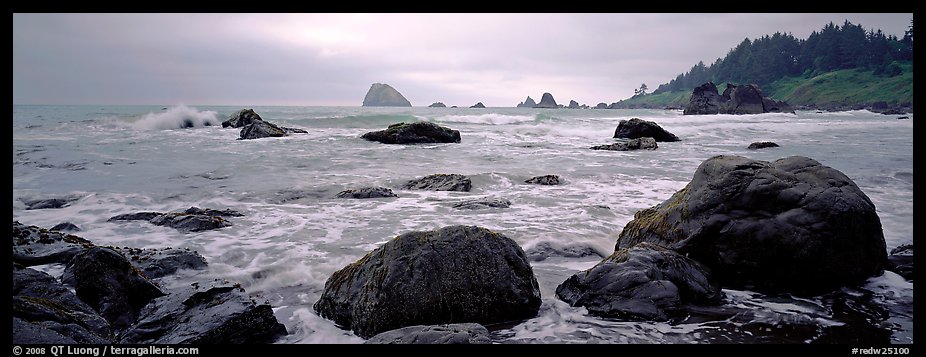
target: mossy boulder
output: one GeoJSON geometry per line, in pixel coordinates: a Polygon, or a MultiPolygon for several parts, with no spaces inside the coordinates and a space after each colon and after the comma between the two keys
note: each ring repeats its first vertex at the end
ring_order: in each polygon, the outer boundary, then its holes
{"type": "Polygon", "coordinates": [[[867,278],[880,273],[886,264],[887,256],[881,223],[873,203],[850,178],[841,172],[806,157],[794,156],[770,162],[754,160],[739,156],[720,156],[707,159],[697,169],[690,183],[663,203],[637,212],[620,234],[615,250],[629,248],[645,241],[673,249],[709,267],[724,286],[768,292],[819,293],[862,282],[867,278]]]}
{"type": "Polygon", "coordinates": [[[524,252],[514,241],[502,234],[477,226],[449,226],[437,230],[409,232],[396,237],[352,264],[334,273],[327,281],[321,297],[313,306],[320,316],[330,319],[343,328],[352,330],[359,336],[367,338],[382,332],[408,326],[474,322],[488,324],[521,320],[535,317],[541,304],[538,284],[524,252]]]}

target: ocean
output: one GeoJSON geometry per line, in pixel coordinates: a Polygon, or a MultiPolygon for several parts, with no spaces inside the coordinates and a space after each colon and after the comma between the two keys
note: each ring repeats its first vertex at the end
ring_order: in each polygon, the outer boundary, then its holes
{"type": "MultiPolygon", "coordinates": [[[[83,229],[75,234],[99,244],[148,248],[174,247],[195,249],[209,260],[208,275],[240,283],[258,301],[268,301],[289,333],[277,343],[360,343],[364,340],[316,315],[312,308],[331,274],[401,233],[460,224],[481,226],[503,233],[528,250],[540,244],[579,245],[608,256],[620,232],[636,211],[662,202],[687,184],[699,164],[714,155],[739,155],[769,161],[793,155],[807,156],[845,173],[872,199],[881,220],[888,250],[913,241],[913,114],[906,120],[866,111],[830,112],[799,111],[795,114],[685,116],[675,110],[593,110],[496,108],[252,107],[265,121],[309,131],[282,138],[237,140],[239,129],[223,129],[219,123],[241,106],[13,106],[13,221],[49,228],[67,220],[83,229]],[[191,207],[240,210],[244,217],[231,217],[232,227],[188,234],[142,221],[107,222],[114,215],[144,211],[175,211],[191,207]],[[362,140],[360,135],[401,121],[429,121],[461,131],[462,142],[457,144],[388,145],[362,140]],[[635,117],[654,121],[683,140],[659,144],[659,149],[623,152],[589,150],[590,146],[610,143],[618,121],[635,117]],[[459,173],[472,178],[472,192],[440,192],[401,190],[405,181],[436,173],[459,173]],[[391,188],[400,198],[358,200],[333,198],[341,190],[379,185],[391,188]],[[511,201],[509,209],[453,210],[452,204],[472,198],[501,198],[511,201]],[[26,210],[25,200],[67,196],[80,198],[65,208],[26,210]],[[524,180],[546,173],[558,175],[566,182],[558,187],[524,184],[524,180]],[[754,141],[775,141],[780,148],[746,150],[754,141]]],[[[807,298],[725,289],[726,303],[754,311],[749,316],[723,321],[628,322],[596,318],[555,298],[554,291],[566,278],[601,261],[597,255],[578,258],[553,257],[532,264],[544,300],[537,318],[491,329],[494,343],[693,343],[812,342],[827,328],[852,325],[825,298],[807,298]]],[[[913,284],[890,271],[846,290],[846,294],[864,296],[890,315],[874,324],[895,343],[913,343],[913,284]]],[[[63,266],[40,266],[43,270],[60,274],[63,266]]],[[[182,273],[174,283],[184,283],[182,273]]]]}

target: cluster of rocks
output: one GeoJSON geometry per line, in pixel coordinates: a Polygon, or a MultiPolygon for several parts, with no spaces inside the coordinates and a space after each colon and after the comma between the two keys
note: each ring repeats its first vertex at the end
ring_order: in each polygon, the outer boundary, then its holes
{"type": "Polygon", "coordinates": [[[207,266],[206,260],[194,251],[173,248],[153,249],[102,247],[80,237],[33,226],[27,226],[15,221],[12,226],[13,276],[12,302],[13,344],[91,344],[208,343],[269,343],[287,333],[284,326],[277,321],[270,306],[254,302],[239,285],[233,285],[218,279],[209,279],[184,287],[168,289],[159,284],[160,279],[183,269],[201,270],[207,266]],[[67,264],[60,279],[28,267],[52,263],[67,264]]]}
{"type": "Polygon", "coordinates": [[[297,133],[307,134],[306,130],[278,126],[269,122],[264,121],[253,109],[242,109],[230,115],[227,120],[222,122],[223,128],[241,128],[239,135],[239,140],[254,139],[269,137],[282,137],[297,133]]]}
{"type": "Polygon", "coordinates": [[[764,97],[760,88],[756,84],[736,85],[728,82],[723,94],[718,94],[718,90],[713,82],[708,82],[693,89],[689,102],[685,108],[683,114],[688,115],[717,114],[758,114],[772,112],[793,112],[792,108],[787,103],[764,97]]]}
{"type": "Polygon", "coordinates": [[[196,207],[191,207],[181,212],[169,212],[165,213],[157,212],[140,212],[117,215],[109,218],[109,222],[124,221],[143,220],[159,226],[165,226],[173,228],[183,232],[196,232],[221,228],[233,225],[224,218],[244,216],[239,212],[228,209],[224,210],[204,209],[196,207]]]}
{"type": "Polygon", "coordinates": [[[653,121],[647,121],[637,118],[633,118],[629,120],[621,120],[615,131],[613,138],[620,139],[620,141],[609,144],[593,146],[589,149],[596,150],[623,151],[639,150],[641,149],[650,150],[654,150],[658,148],[657,142],[668,142],[681,141],[677,136],[665,130],[653,121]]]}

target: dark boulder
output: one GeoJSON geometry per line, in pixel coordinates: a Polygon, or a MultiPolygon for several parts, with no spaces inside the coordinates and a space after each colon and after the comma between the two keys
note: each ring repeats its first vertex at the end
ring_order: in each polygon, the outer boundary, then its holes
{"type": "Polygon", "coordinates": [[[559,176],[555,175],[543,175],[541,176],[536,176],[529,179],[524,182],[530,184],[547,185],[560,185],[562,182],[559,176]]]}
{"type": "Polygon", "coordinates": [[[363,101],[362,107],[412,107],[411,103],[400,93],[392,87],[387,84],[378,83],[374,83],[368,91],[363,101]]]}
{"type": "Polygon", "coordinates": [[[559,107],[552,95],[549,93],[543,93],[542,97],[540,102],[535,105],[534,108],[557,108],[559,107]]]}
{"type": "Polygon", "coordinates": [[[573,258],[581,258],[591,256],[595,256],[603,259],[606,255],[599,251],[591,245],[574,243],[563,244],[545,241],[537,244],[525,250],[525,252],[530,261],[537,262],[545,260],[552,257],[573,258]]]}
{"type": "Polygon", "coordinates": [[[528,96],[525,101],[518,104],[517,107],[520,108],[533,108],[538,104],[529,96],[528,96]]]}
{"type": "Polygon", "coordinates": [[[896,273],[909,281],[913,281],[914,277],[914,267],[913,244],[905,244],[892,249],[888,258],[888,265],[887,269],[896,273]]]}
{"type": "Polygon", "coordinates": [[[510,200],[500,199],[493,199],[488,198],[484,199],[469,200],[457,203],[452,206],[452,208],[459,209],[465,209],[474,210],[490,208],[509,208],[511,204],[510,200]]]}
{"type": "Polygon", "coordinates": [[[488,330],[484,326],[473,323],[462,323],[458,324],[430,325],[420,325],[405,327],[380,333],[367,340],[364,344],[487,344],[491,343],[488,330]]]}
{"type": "Polygon", "coordinates": [[[574,100],[570,100],[569,104],[568,104],[567,108],[574,109],[578,109],[581,107],[578,102],[577,102],[574,100]]]}
{"type": "Polygon", "coordinates": [[[113,335],[109,323],[88,305],[82,301],[53,277],[43,272],[19,266],[13,265],[13,289],[12,314],[14,318],[19,318],[42,326],[74,340],[78,343],[108,343],[112,341],[113,335]]]}
{"type": "Polygon", "coordinates": [[[694,89],[688,104],[685,108],[683,114],[688,115],[715,114],[758,114],[772,112],[793,112],[793,108],[785,102],[774,100],[763,96],[761,89],[756,84],[736,85],[728,82],[723,95],[718,94],[718,90],[712,82],[708,82],[694,89]]]}
{"type": "Polygon", "coordinates": [[[440,191],[455,191],[470,192],[472,184],[470,179],[464,175],[456,174],[433,174],[422,178],[409,181],[401,188],[406,189],[440,191]]]}
{"type": "Polygon", "coordinates": [[[222,211],[211,209],[203,209],[196,207],[191,207],[183,212],[170,212],[166,213],[154,212],[142,212],[118,215],[110,218],[109,221],[146,220],[155,225],[171,227],[182,232],[196,232],[222,228],[233,225],[222,217],[244,216],[239,212],[228,209],[222,211]]]}
{"type": "Polygon", "coordinates": [[[469,108],[486,108],[483,103],[479,102],[474,105],[469,108]]]}
{"type": "Polygon", "coordinates": [[[45,199],[23,200],[26,205],[26,210],[49,209],[56,209],[66,207],[71,203],[80,199],[80,196],[66,196],[68,197],[51,198],[45,199]]]}
{"type": "Polygon", "coordinates": [[[727,108],[724,113],[735,114],[758,114],[765,113],[763,102],[763,95],[757,86],[749,84],[737,86],[729,82],[722,96],[727,100],[727,108]]]}
{"type": "Polygon", "coordinates": [[[780,146],[776,143],[772,142],[752,142],[747,148],[747,149],[754,150],[766,148],[778,147],[780,146]]]}
{"type": "Polygon", "coordinates": [[[239,140],[243,140],[256,139],[268,137],[282,137],[288,135],[285,130],[274,124],[262,120],[260,121],[256,121],[243,127],[239,134],[239,140]]]}
{"type": "Polygon", "coordinates": [[[610,144],[600,145],[591,147],[590,149],[595,150],[624,151],[641,150],[639,149],[651,150],[655,150],[658,146],[655,140],[650,137],[644,137],[630,140],[624,140],[610,144]]]}
{"type": "Polygon", "coordinates": [[[262,118],[252,109],[243,109],[231,114],[228,119],[222,122],[222,128],[241,128],[254,123],[258,121],[262,121],[262,118]]]}
{"type": "Polygon", "coordinates": [[[179,269],[192,269],[196,270],[205,269],[207,265],[206,259],[198,253],[189,249],[167,248],[156,248],[146,249],[123,247],[114,247],[112,248],[123,255],[147,277],[153,279],[162,277],[176,273],[179,269]]]}
{"type": "Polygon", "coordinates": [[[280,127],[287,135],[290,134],[305,134],[309,133],[306,130],[302,129],[286,127],[280,127]]]}
{"type": "Polygon", "coordinates": [[[608,104],[603,102],[599,103],[595,106],[595,109],[608,109],[608,104]]]}
{"type": "Polygon", "coordinates": [[[429,107],[436,108],[444,108],[448,107],[443,103],[441,102],[436,102],[429,105],[429,107]]]}
{"type": "Polygon", "coordinates": [[[642,120],[638,118],[633,118],[629,120],[621,120],[615,131],[613,138],[634,139],[648,137],[654,138],[656,142],[668,142],[681,141],[677,136],[665,130],[655,122],[642,120]]]}
{"type": "Polygon", "coordinates": [[[806,157],[794,156],[770,162],[758,161],[738,156],[716,156],[701,163],[687,186],[659,205],[639,211],[624,228],[617,241],[616,250],[628,248],[643,242],[650,242],[673,249],[709,267],[724,286],[767,292],[818,293],[862,282],[867,278],[880,273],[887,263],[885,243],[880,221],[874,205],[852,180],[841,172],[806,157]]]}
{"type": "Polygon", "coordinates": [[[715,114],[721,113],[724,105],[729,98],[724,98],[719,95],[717,87],[712,82],[708,82],[695,88],[690,98],[689,103],[685,108],[683,114],[688,115],[715,114]]]}
{"type": "Polygon", "coordinates": [[[75,232],[82,230],[77,226],[74,224],[70,222],[62,222],[52,227],[50,230],[54,231],[75,232]]]}
{"type": "Polygon", "coordinates": [[[673,251],[648,243],[641,243],[631,248],[619,250],[592,268],[574,275],[557,287],[556,296],[573,306],[582,306],[587,308],[591,315],[636,320],[666,320],[689,304],[719,304],[722,299],[722,294],[718,285],[711,280],[709,271],[700,264],[673,251]]]}
{"type": "Polygon", "coordinates": [[[335,196],[338,198],[366,199],[371,198],[393,198],[398,197],[391,189],[383,187],[365,187],[358,189],[350,189],[340,192],[335,196]]]}
{"type": "Polygon", "coordinates": [[[787,103],[783,101],[779,101],[766,97],[762,98],[763,104],[763,110],[767,113],[772,112],[793,113],[795,109],[787,103]]]}
{"type": "Polygon", "coordinates": [[[234,344],[269,343],[286,334],[285,328],[274,316],[270,305],[255,303],[240,286],[214,282],[205,284],[197,284],[172,291],[170,295],[155,299],[141,311],[138,322],[121,334],[121,343],[136,344],[234,344]]]}
{"type": "Polygon", "coordinates": [[[95,247],[87,250],[75,256],[66,267],[62,281],[75,287],[77,296],[97,311],[115,328],[120,329],[127,327],[136,321],[139,312],[148,302],[157,297],[165,295],[157,285],[153,283],[120,253],[110,248],[95,247]]]}
{"type": "Polygon", "coordinates": [[[450,226],[432,231],[420,231],[405,233],[391,240],[354,263],[334,273],[327,281],[321,297],[313,307],[320,316],[330,319],[343,328],[352,330],[359,336],[368,338],[382,332],[409,326],[471,322],[486,324],[523,320],[536,316],[541,303],[539,286],[524,253],[514,241],[501,234],[477,226],[450,226]]]}
{"type": "Polygon", "coordinates": [[[391,124],[386,130],[370,132],[366,133],[361,136],[365,140],[376,141],[387,144],[404,144],[427,143],[458,143],[462,140],[459,131],[428,122],[403,123],[391,124]]]}
{"type": "Polygon", "coordinates": [[[48,230],[35,226],[26,226],[14,220],[12,227],[12,261],[27,266],[55,263],[66,263],[77,254],[94,246],[90,241],[74,235],[48,230]]]}
{"type": "Polygon", "coordinates": [[[126,221],[141,220],[148,221],[163,214],[164,213],[158,212],[141,212],[117,215],[112,217],[107,220],[111,222],[118,221],[126,221]]]}
{"type": "Polygon", "coordinates": [[[47,345],[70,344],[77,344],[78,342],[71,338],[63,335],[60,333],[45,327],[38,323],[32,323],[16,317],[12,317],[12,344],[38,344],[47,345]]]}

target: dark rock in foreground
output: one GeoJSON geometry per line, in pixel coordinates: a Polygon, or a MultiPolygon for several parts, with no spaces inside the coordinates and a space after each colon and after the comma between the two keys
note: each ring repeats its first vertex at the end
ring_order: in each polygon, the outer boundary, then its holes
{"type": "Polygon", "coordinates": [[[542,97],[540,102],[535,105],[534,104],[534,108],[557,108],[559,107],[556,102],[552,95],[549,93],[543,93],[542,97]]]}
{"type": "Polygon", "coordinates": [[[484,326],[473,323],[461,323],[459,324],[429,325],[419,325],[406,327],[381,333],[374,336],[365,342],[365,344],[487,344],[491,343],[488,330],[484,326]]]}
{"type": "Polygon", "coordinates": [[[474,105],[469,108],[486,108],[483,103],[479,102],[474,105]]]}
{"type": "Polygon", "coordinates": [[[532,108],[536,106],[537,104],[529,95],[524,102],[519,103],[516,107],[521,108],[532,108]]]}
{"type": "Polygon", "coordinates": [[[654,138],[656,142],[668,142],[681,141],[677,136],[665,130],[655,122],[642,120],[638,118],[633,118],[629,120],[621,120],[614,134],[613,138],[634,139],[648,137],[654,138]]]}
{"type": "Polygon", "coordinates": [[[639,149],[651,150],[655,150],[658,146],[655,140],[649,137],[644,137],[625,141],[621,141],[609,144],[594,146],[589,149],[596,150],[623,151],[641,150],[639,149]]]}
{"type": "Polygon", "coordinates": [[[412,107],[411,103],[395,89],[387,84],[377,83],[373,83],[364,98],[362,106],[367,107],[412,107]]]}
{"type": "Polygon", "coordinates": [[[16,317],[12,317],[12,344],[48,344],[52,345],[63,344],[75,344],[79,343],[73,339],[44,326],[40,324],[31,323],[16,317]]]}
{"type": "Polygon", "coordinates": [[[444,103],[440,102],[436,102],[429,105],[429,107],[436,108],[446,108],[446,106],[444,103]]]}
{"type": "Polygon", "coordinates": [[[66,263],[79,253],[94,246],[90,241],[77,236],[59,232],[51,231],[35,226],[26,226],[14,220],[12,227],[12,261],[27,266],[55,263],[66,263]]]}
{"type": "Polygon", "coordinates": [[[14,318],[22,319],[27,323],[37,324],[42,328],[50,329],[79,343],[108,343],[112,341],[113,335],[110,324],[88,305],[79,299],[69,289],[62,285],[53,277],[45,273],[13,264],[13,291],[12,314],[14,318]]]}
{"type": "Polygon", "coordinates": [[[340,192],[335,196],[338,198],[369,199],[370,198],[391,198],[398,197],[391,189],[383,187],[365,187],[358,189],[350,189],[340,192]]]}
{"type": "Polygon", "coordinates": [[[128,326],[135,322],[139,312],[148,302],[157,297],[165,295],[157,285],[153,283],[146,277],[120,253],[110,248],[95,247],[87,250],[77,255],[68,263],[61,281],[74,286],[78,297],[96,310],[115,328],[120,329],[128,326]]]}
{"type": "Polygon", "coordinates": [[[433,174],[419,179],[411,180],[401,187],[404,189],[424,190],[437,191],[456,191],[469,192],[472,186],[471,181],[468,177],[458,174],[433,174]]]}
{"type": "Polygon", "coordinates": [[[887,263],[885,243],[880,221],[873,203],[855,183],[841,172],[806,157],[794,156],[770,162],[758,161],[738,156],[716,156],[701,163],[687,186],[659,205],[639,211],[624,228],[617,241],[616,250],[632,247],[642,242],[650,242],[673,249],[709,267],[724,286],[768,292],[788,292],[800,294],[822,293],[844,286],[860,283],[869,277],[880,273],[887,263]]]}
{"type": "Polygon", "coordinates": [[[27,205],[26,210],[49,209],[56,209],[66,207],[71,203],[80,199],[80,196],[67,196],[69,197],[52,198],[46,199],[24,200],[22,201],[27,205]]]}
{"type": "Polygon", "coordinates": [[[179,269],[203,269],[207,267],[207,263],[204,257],[197,252],[187,249],[168,248],[152,249],[146,249],[123,247],[112,247],[117,251],[127,258],[134,265],[147,277],[152,279],[162,277],[176,273],[179,269]]]}
{"type": "Polygon", "coordinates": [[[747,148],[747,149],[754,150],[766,148],[776,147],[780,147],[777,143],[771,142],[755,142],[750,144],[747,148]]]}
{"type": "Polygon", "coordinates": [[[365,140],[376,141],[387,144],[404,144],[427,143],[459,143],[461,139],[459,131],[428,122],[403,123],[391,124],[386,130],[370,132],[366,133],[361,136],[365,140]]]}
{"type": "Polygon", "coordinates": [[[688,115],[713,114],[758,114],[772,112],[793,112],[793,108],[785,102],[777,101],[763,96],[761,90],[755,84],[737,85],[727,82],[727,87],[722,95],[718,94],[718,89],[711,81],[695,88],[688,104],[685,108],[683,114],[688,115]]]}
{"type": "Polygon", "coordinates": [[[242,128],[239,134],[239,140],[243,140],[256,139],[268,137],[282,137],[288,135],[286,131],[274,124],[262,120],[260,121],[256,121],[242,128]]]}
{"type": "Polygon", "coordinates": [[[658,320],[663,321],[689,304],[720,304],[722,296],[719,286],[711,281],[709,271],[698,263],[670,250],[648,243],[642,243],[630,248],[617,251],[589,270],[575,274],[556,288],[556,296],[573,306],[582,306],[587,308],[590,314],[600,316],[627,319],[658,320]]]}
{"type": "Polygon", "coordinates": [[[549,185],[559,185],[562,183],[560,177],[556,175],[543,175],[541,176],[536,176],[529,179],[524,182],[530,184],[549,185]]]}
{"type": "Polygon", "coordinates": [[[82,230],[77,226],[74,224],[70,222],[62,222],[52,227],[50,230],[54,231],[75,232],[82,230]]]}
{"type": "Polygon", "coordinates": [[[452,207],[456,209],[466,209],[473,210],[491,208],[510,208],[511,202],[507,200],[503,199],[490,199],[485,199],[471,200],[460,202],[453,205],[452,207]]]}
{"type": "Polygon", "coordinates": [[[905,244],[891,250],[890,254],[888,257],[888,265],[887,270],[893,271],[907,280],[913,281],[914,277],[914,267],[913,244],[905,244]]]}
{"type": "Polygon", "coordinates": [[[121,343],[136,344],[225,344],[268,343],[287,333],[285,327],[275,318],[270,305],[259,305],[249,298],[241,287],[214,283],[183,288],[168,295],[154,300],[141,311],[138,322],[123,333],[121,343]]]}
{"type": "Polygon", "coordinates": [[[476,226],[451,226],[432,231],[420,231],[405,233],[391,240],[354,263],[336,272],[328,279],[321,297],[313,307],[320,316],[330,319],[343,328],[352,330],[359,336],[368,338],[382,332],[409,326],[472,322],[487,324],[527,319],[536,316],[541,303],[539,287],[524,253],[514,241],[501,234],[476,226]]]}
{"type": "Polygon", "coordinates": [[[552,257],[575,258],[581,258],[591,256],[602,258],[606,256],[590,245],[578,244],[574,243],[568,244],[562,244],[544,241],[539,243],[525,251],[530,261],[537,262],[545,260],[552,257]]]}
{"type": "Polygon", "coordinates": [[[258,121],[263,121],[261,117],[252,109],[243,109],[231,114],[228,119],[222,122],[222,128],[241,128],[254,123],[258,121]]]}

